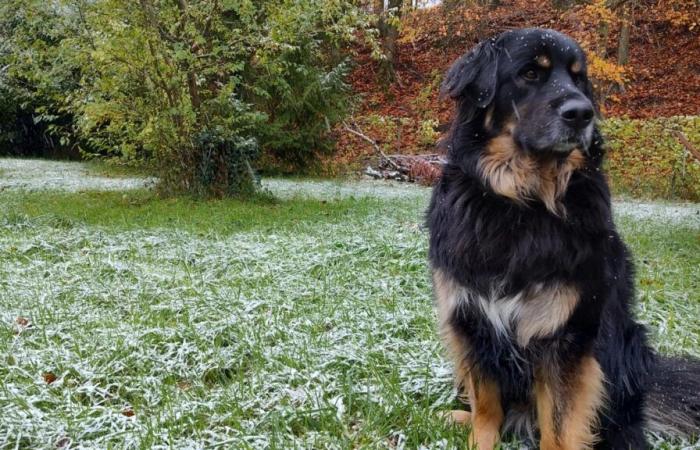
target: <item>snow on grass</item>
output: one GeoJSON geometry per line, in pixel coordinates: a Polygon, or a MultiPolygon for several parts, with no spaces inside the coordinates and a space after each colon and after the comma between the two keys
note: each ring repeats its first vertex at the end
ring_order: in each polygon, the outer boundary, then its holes
{"type": "MultiPolygon", "coordinates": [[[[388,181],[364,180],[346,181],[316,180],[264,179],[262,183],[264,188],[268,190],[276,196],[283,199],[304,198],[309,198],[327,201],[348,198],[372,198],[391,201],[407,201],[416,206],[425,209],[432,189],[418,185],[388,181]]],[[[615,199],[613,203],[613,214],[621,221],[631,220],[639,223],[662,224],[695,228],[700,228],[700,204],[690,203],[657,202],[639,201],[624,199],[615,199]]]]}
{"type": "Polygon", "coordinates": [[[287,199],[296,197],[305,198],[312,198],[322,200],[332,200],[353,197],[357,198],[364,197],[371,197],[385,199],[414,199],[427,198],[430,192],[429,188],[414,184],[391,181],[365,180],[344,181],[336,180],[304,180],[278,179],[265,179],[261,181],[263,186],[278,197],[287,199]]]}
{"type": "MultiPolygon", "coordinates": [[[[328,201],[352,197],[358,198],[367,197],[389,200],[412,200],[426,204],[431,192],[430,188],[414,184],[389,181],[363,180],[348,181],[316,180],[264,179],[262,183],[264,187],[278,197],[286,199],[295,198],[311,198],[328,201]]],[[[617,217],[688,226],[700,228],[700,204],[663,202],[647,202],[627,200],[614,200],[613,205],[613,211],[617,217]]]]}
{"type": "MultiPolygon", "coordinates": [[[[466,432],[444,424],[437,413],[455,407],[450,365],[438,340],[426,261],[427,239],[421,225],[429,191],[415,186],[376,187],[372,182],[265,181],[267,188],[290,199],[307,196],[330,202],[347,197],[370,196],[377,201],[351,202],[341,216],[323,220],[323,207],[287,224],[222,233],[205,229],[187,232],[165,218],[161,228],[133,229],[116,224],[89,226],[77,219],[65,220],[53,215],[0,214],[0,449],[73,448],[77,449],[332,448],[466,448],[466,432]]],[[[623,209],[618,220],[637,262],[640,318],[652,328],[655,345],[665,352],[700,354],[700,244],[693,234],[692,206],[661,205],[660,210],[642,217],[623,209]],[[665,222],[667,206],[679,211],[673,220],[665,222]]],[[[700,448],[698,444],[671,445],[658,440],[657,448],[700,448]]]]}
{"type": "MultiPolygon", "coordinates": [[[[383,415],[395,414],[422,395],[432,403],[445,404],[451,397],[451,384],[433,332],[430,295],[421,238],[414,229],[376,219],[373,224],[331,225],[275,234],[246,233],[225,237],[203,237],[175,231],[108,233],[81,227],[58,229],[40,220],[6,223],[0,236],[0,321],[3,325],[0,359],[9,363],[2,365],[0,447],[18,444],[20,448],[48,448],[67,438],[77,447],[104,448],[110,444],[122,448],[199,448],[227,441],[234,447],[344,447],[366,420],[387,420],[362,416],[365,407],[383,415]],[[49,385],[41,377],[44,372],[54,373],[58,379],[49,385]],[[16,318],[28,318],[31,327],[19,326],[16,318]],[[383,232],[371,237],[369,231],[379,224],[383,232]],[[318,420],[326,425],[315,430],[318,420]],[[123,414],[133,409],[133,418],[123,414]]],[[[363,437],[371,447],[388,439],[378,428],[363,437]]]]}
{"type": "Polygon", "coordinates": [[[154,179],[134,178],[115,178],[92,175],[84,164],[75,162],[62,162],[33,159],[20,159],[0,158],[0,190],[7,189],[18,189],[30,191],[55,190],[74,192],[88,190],[107,190],[118,191],[143,188],[153,184],[154,179]]]}
{"type": "MultiPolygon", "coordinates": [[[[356,445],[367,448],[397,447],[451,448],[464,445],[464,433],[441,424],[436,412],[449,408],[453,398],[449,363],[444,359],[436,335],[429,281],[425,265],[426,235],[416,226],[420,207],[399,220],[378,213],[369,220],[349,219],[344,223],[310,224],[273,232],[246,232],[223,236],[188,233],[171,229],[144,231],[112,231],[19,216],[6,219],[0,231],[0,329],[0,415],[0,448],[55,448],[58,442],[70,442],[70,448],[210,448],[217,445],[230,448],[345,448],[356,445]],[[47,385],[44,373],[55,373],[57,380],[47,385]]],[[[688,318],[678,317],[661,337],[697,353],[697,322],[693,334],[683,328],[688,318]]],[[[646,301],[643,315],[653,323],[666,309],[665,305],[646,301]]],[[[665,287],[666,303],[686,294],[683,282],[665,287]]]]}
{"type": "Polygon", "coordinates": [[[637,220],[650,220],[659,223],[686,225],[696,228],[700,228],[700,204],[692,203],[685,203],[647,202],[639,201],[622,200],[614,202],[613,209],[616,215],[637,220]]]}
{"type": "MultiPolygon", "coordinates": [[[[61,162],[31,159],[20,159],[0,158],[0,189],[18,189],[31,191],[42,190],[56,190],[73,192],[85,190],[129,190],[152,186],[156,180],[152,178],[112,178],[93,175],[84,163],[72,162],[61,162]]],[[[363,180],[300,180],[272,178],[262,180],[262,187],[281,199],[308,198],[330,201],[353,197],[358,198],[368,197],[387,200],[403,200],[428,201],[430,189],[419,185],[389,181],[363,180]]],[[[685,203],[658,203],[621,200],[614,203],[614,211],[617,216],[657,222],[689,225],[700,229],[700,205],[685,203]]]]}

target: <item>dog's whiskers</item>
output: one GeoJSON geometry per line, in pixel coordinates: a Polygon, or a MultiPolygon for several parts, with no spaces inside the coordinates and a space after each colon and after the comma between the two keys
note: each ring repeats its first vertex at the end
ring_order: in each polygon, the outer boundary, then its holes
{"type": "Polygon", "coordinates": [[[511,100],[511,102],[516,119],[519,122],[521,119],[519,112],[515,103],[514,100],[511,100]]]}

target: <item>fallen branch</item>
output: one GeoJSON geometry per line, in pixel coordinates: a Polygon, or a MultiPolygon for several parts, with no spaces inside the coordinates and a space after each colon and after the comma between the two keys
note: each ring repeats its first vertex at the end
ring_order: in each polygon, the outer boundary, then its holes
{"type": "Polygon", "coordinates": [[[343,122],[344,129],[349,132],[371,144],[380,157],[394,166],[394,168],[398,170],[399,166],[386,155],[375,140],[360,131],[358,126],[353,122],[354,128],[349,126],[346,122],[343,122]]]}
{"type": "Polygon", "coordinates": [[[672,131],[673,135],[677,137],[680,142],[697,161],[700,162],[700,151],[695,148],[694,147],[683,133],[679,131],[672,131]]]}
{"type": "Polygon", "coordinates": [[[426,185],[432,185],[440,176],[445,160],[441,155],[437,154],[413,155],[404,155],[400,154],[388,155],[381,149],[378,142],[362,132],[357,124],[353,121],[352,126],[345,122],[342,123],[345,130],[354,135],[371,144],[379,157],[379,163],[374,167],[368,165],[364,171],[364,175],[377,179],[393,180],[407,182],[415,182],[426,185]]]}
{"type": "Polygon", "coordinates": [[[439,178],[445,161],[440,155],[434,154],[427,155],[389,155],[387,159],[382,159],[377,167],[373,167],[369,166],[365,169],[364,174],[376,179],[387,179],[406,182],[415,182],[426,185],[433,185],[435,181],[439,178]],[[392,163],[391,167],[388,162],[392,163]]]}

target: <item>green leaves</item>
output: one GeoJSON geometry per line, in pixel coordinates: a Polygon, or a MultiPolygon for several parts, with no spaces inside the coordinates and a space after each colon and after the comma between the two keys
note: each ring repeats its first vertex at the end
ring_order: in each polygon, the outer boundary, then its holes
{"type": "Polygon", "coordinates": [[[648,120],[635,120],[610,118],[602,122],[603,131],[606,136],[609,149],[607,159],[607,171],[613,188],[616,192],[636,197],[651,198],[680,199],[695,201],[700,200],[700,160],[696,159],[681,142],[675,133],[680,132],[687,138],[691,145],[697,148],[700,143],[700,117],[683,116],[648,120]]]}
{"type": "Polygon", "coordinates": [[[349,105],[349,91],[344,79],[347,72],[342,52],[358,28],[367,24],[362,13],[348,0],[257,1],[245,0],[143,0],[128,2],[121,0],[56,0],[47,7],[41,0],[6,0],[0,7],[0,68],[8,67],[0,76],[0,96],[18,105],[7,107],[8,114],[26,113],[40,134],[52,137],[58,145],[79,147],[83,154],[109,156],[156,169],[165,192],[192,192],[205,195],[230,195],[250,190],[253,178],[250,174],[261,148],[282,160],[293,161],[297,167],[308,164],[318,152],[332,148],[329,127],[342,118],[349,105]]]}

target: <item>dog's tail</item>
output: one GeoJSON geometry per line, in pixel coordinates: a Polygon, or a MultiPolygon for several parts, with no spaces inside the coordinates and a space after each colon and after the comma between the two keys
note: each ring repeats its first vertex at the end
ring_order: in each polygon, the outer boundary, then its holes
{"type": "Polygon", "coordinates": [[[657,355],[656,363],[651,375],[647,400],[646,411],[648,430],[667,435],[672,435],[688,437],[700,435],[700,360],[694,359],[684,359],[657,355]]]}

